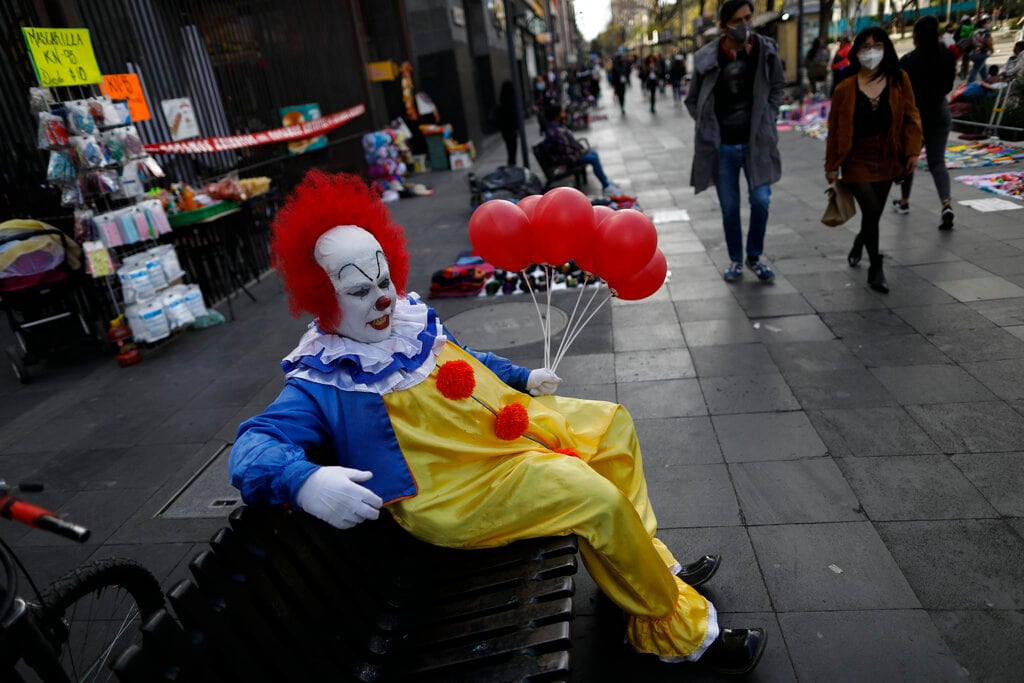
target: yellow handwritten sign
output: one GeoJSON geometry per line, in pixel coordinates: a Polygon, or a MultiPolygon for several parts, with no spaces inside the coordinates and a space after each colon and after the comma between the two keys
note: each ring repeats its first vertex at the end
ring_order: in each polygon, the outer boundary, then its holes
{"type": "Polygon", "coordinates": [[[129,108],[132,122],[151,120],[151,113],[144,95],[140,80],[137,74],[107,74],[102,77],[101,91],[113,99],[126,99],[129,108]]]}
{"type": "Polygon", "coordinates": [[[88,29],[67,29],[22,27],[22,31],[41,86],[46,87],[70,86],[100,83],[102,76],[94,54],[88,29]]]}
{"type": "Polygon", "coordinates": [[[371,62],[366,65],[369,80],[374,81],[389,81],[394,80],[398,73],[398,65],[394,62],[389,60],[385,61],[371,62]]]}

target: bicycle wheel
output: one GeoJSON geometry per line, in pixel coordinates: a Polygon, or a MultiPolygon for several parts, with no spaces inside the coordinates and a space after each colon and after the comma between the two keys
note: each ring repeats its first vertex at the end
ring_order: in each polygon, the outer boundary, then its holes
{"type": "Polygon", "coordinates": [[[57,641],[63,643],[60,652],[61,664],[71,681],[102,681],[115,680],[115,675],[109,668],[119,654],[136,640],[142,622],[165,604],[158,580],[148,571],[132,560],[114,558],[92,562],[75,569],[51,584],[42,596],[50,628],[54,631],[57,641]]]}

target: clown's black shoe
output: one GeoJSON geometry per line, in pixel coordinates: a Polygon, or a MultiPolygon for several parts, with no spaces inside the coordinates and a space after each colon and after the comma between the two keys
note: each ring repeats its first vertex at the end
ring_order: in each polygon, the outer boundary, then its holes
{"type": "Polygon", "coordinates": [[[721,557],[717,555],[706,555],[697,561],[683,566],[677,575],[683,582],[693,587],[699,586],[707,582],[717,571],[721,562],[721,557]]]}
{"type": "Polygon", "coordinates": [[[756,667],[764,651],[766,642],[766,632],[761,628],[743,629],[723,629],[697,662],[706,668],[717,673],[735,675],[742,675],[748,673],[756,667]]]}

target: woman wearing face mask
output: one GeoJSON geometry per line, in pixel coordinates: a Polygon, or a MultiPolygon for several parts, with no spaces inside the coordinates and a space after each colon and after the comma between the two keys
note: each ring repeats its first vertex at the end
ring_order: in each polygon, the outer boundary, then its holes
{"type": "Polygon", "coordinates": [[[922,126],[909,77],[902,71],[893,45],[886,32],[878,27],[868,27],[857,35],[850,52],[851,66],[857,77],[844,80],[835,90],[829,115],[825,167],[826,181],[832,182],[842,177],[854,196],[861,212],[861,228],[847,257],[850,267],[858,266],[865,248],[869,257],[868,284],[874,291],[889,292],[882,266],[882,256],[879,252],[879,223],[894,179],[913,173],[922,147],[922,126]]]}

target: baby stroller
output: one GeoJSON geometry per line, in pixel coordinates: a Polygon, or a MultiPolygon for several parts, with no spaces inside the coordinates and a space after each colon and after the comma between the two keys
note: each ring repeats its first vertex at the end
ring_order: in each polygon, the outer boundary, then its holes
{"type": "Polygon", "coordinates": [[[0,224],[0,307],[4,310],[17,344],[5,347],[9,363],[17,379],[24,384],[32,380],[27,368],[68,340],[63,335],[57,339],[43,335],[40,328],[69,318],[87,339],[94,339],[87,318],[88,307],[80,280],[80,248],[61,231],[45,223],[32,220],[12,220],[0,224]]]}

